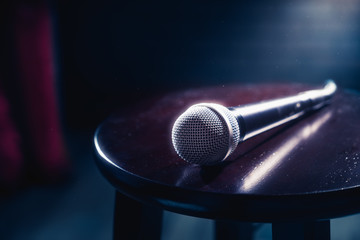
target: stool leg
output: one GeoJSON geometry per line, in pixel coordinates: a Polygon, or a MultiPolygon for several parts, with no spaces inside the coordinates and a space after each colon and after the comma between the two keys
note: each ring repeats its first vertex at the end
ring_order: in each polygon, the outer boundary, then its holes
{"type": "Polygon", "coordinates": [[[246,240],[252,240],[253,238],[253,228],[252,223],[242,222],[233,221],[227,220],[216,220],[215,225],[215,229],[216,239],[223,240],[239,240],[237,239],[246,240]]]}
{"type": "Polygon", "coordinates": [[[316,221],[301,223],[272,223],[272,232],[273,240],[283,240],[287,239],[298,240],[330,240],[330,220],[326,220],[322,221],[316,221]]]}
{"type": "Polygon", "coordinates": [[[140,203],[118,192],[116,192],[114,217],[113,236],[113,240],[128,239],[142,239],[161,240],[162,215],[162,210],[159,208],[147,206],[140,203]]]}

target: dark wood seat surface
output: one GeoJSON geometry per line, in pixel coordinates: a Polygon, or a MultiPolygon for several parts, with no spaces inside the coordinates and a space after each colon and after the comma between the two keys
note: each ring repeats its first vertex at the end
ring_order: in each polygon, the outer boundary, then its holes
{"type": "Polygon", "coordinates": [[[234,219],[243,221],[268,222],[291,220],[306,220],[327,219],[360,212],[360,93],[339,89],[334,98],[332,104],[291,123],[281,126],[252,138],[240,144],[230,158],[219,166],[203,167],[187,163],[178,157],[171,143],[171,132],[172,124],[180,114],[193,104],[201,102],[214,102],[229,106],[234,106],[292,95],[311,88],[297,84],[264,84],[262,85],[235,85],[192,89],[169,94],[145,102],[130,109],[117,112],[104,121],[97,130],[94,138],[97,156],[97,163],[104,176],[121,192],[143,203],[156,205],[172,211],[195,216],[219,219],[234,219]]]}

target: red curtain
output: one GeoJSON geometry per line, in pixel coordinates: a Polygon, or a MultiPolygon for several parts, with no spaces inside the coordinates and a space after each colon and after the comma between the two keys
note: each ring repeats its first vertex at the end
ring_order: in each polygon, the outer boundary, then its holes
{"type": "Polygon", "coordinates": [[[0,171],[2,181],[9,185],[20,179],[24,180],[24,175],[28,178],[49,179],[57,178],[67,172],[68,166],[59,117],[59,108],[57,102],[55,83],[54,48],[50,10],[45,1],[15,3],[8,9],[14,13],[9,15],[12,32],[15,76],[11,81],[17,81],[17,92],[9,92],[18,96],[20,105],[13,105],[0,91],[0,129],[1,133],[0,146],[1,163],[3,167],[0,171]],[[14,115],[24,118],[14,122],[21,124],[18,132],[16,124],[12,123],[9,112],[22,112],[14,115]]]}

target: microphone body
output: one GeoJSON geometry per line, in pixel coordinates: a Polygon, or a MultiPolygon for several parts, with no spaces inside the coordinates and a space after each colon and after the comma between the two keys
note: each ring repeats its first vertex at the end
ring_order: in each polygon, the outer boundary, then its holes
{"type": "Polygon", "coordinates": [[[172,141],[175,149],[179,156],[188,162],[203,165],[214,165],[226,159],[235,149],[238,144],[243,141],[263,132],[299,117],[310,111],[316,110],[324,106],[329,103],[336,90],[336,85],[333,81],[329,80],[326,84],[323,89],[306,91],[293,96],[241,106],[227,108],[218,104],[210,103],[201,103],[192,106],[179,117],[174,124],[172,132],[172,141]]]}
{"type": "Polygon", "coordinates": [[[241,130],[240,133],[240,141],[243,141],[263,132],[299,117],[307,112],[318,109],[329,103],[329,101],[335,92],[337,87],[333,81],[328,81],[324,88],[319,90],[312,90],[300,93],[294,96],[252,104],[241,106],[228,108],[237,119],[241,130]]]}

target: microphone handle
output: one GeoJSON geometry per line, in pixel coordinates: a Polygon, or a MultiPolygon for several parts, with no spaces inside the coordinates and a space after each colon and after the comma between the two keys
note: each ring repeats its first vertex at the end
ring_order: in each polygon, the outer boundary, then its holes
{"type": "Polygon", "coordinates": [[[250,138],[258,134],[295,119],[310,111],[319,109],[329,103],[336,90],[336,85],[332,80],[328,80],[323,89],[306,91],[293,96],[247,105],[228,108],[236,117],[239,124],[240,132],[240,142],[250,138]]]}

